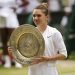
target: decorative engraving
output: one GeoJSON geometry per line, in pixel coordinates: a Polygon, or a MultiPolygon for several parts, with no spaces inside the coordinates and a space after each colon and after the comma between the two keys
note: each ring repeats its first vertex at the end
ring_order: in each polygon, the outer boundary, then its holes
{"type": "Polygon", "coordinates": [[[9,42],[9,46],[12,47],[12,51],[14,59],[19,62],[19,63],[24,64],[30,65],[33,59],[37,58],[42,55],[43,55],[45,47],[44,39],[42,35],[37,28],[36,29],[33,25],[25,24],[23,25],[22,25],[13,31],[10,37],[9,42]]]}

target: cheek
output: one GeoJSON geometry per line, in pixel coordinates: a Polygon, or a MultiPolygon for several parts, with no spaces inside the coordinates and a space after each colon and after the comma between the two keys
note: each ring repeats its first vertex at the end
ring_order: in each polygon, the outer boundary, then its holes
{"type": "Polygon", "coordinates": [[[43,17],[42,19],[41,17],[41,21],[45,22],[46,20],[47,19],[43,17]]]}

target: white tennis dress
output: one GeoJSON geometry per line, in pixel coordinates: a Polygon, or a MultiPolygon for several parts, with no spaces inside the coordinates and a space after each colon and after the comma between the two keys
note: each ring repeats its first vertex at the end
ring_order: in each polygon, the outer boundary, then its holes
{"type": "MultiPolygon", "coordinates": [[[[65,45],[63,41],[63,39],[61,33],[56,29],[49,26],[47,26],[47,27],[43,34],[42,34],[44,38],[45,42],[45,50],[44,55],[47,56],[51,56],[55,55],[59,52],[61,54],[65,55],[67,58],[67,53],[65,45]]],[[[39,64],[37,64],[30,66],[29,67],[28,75],[58,75],[58,73],[56,67],[56,61],[49,61],[47,62],[43,62],[39,64]]]]}
{"type": "Polygon", "coordinates": [[[1,26],[0,24],[0,28],[16,28],[20,25],[19,24],[16,13],[14,11],[12,8],[15,8],[15,10],[17,6],[18,6],[16,2],[16,0],[0,0],[0,17],[4,17],[6,21],[5,25],[1,26]]]}

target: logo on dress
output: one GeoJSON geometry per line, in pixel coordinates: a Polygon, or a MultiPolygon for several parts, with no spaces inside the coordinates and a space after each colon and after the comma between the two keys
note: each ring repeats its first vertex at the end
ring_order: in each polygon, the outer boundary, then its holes
{"type": "Polygon", "coordinates": [[[52,36],[47,36],[47,38],[50,38],[52,36]]]}

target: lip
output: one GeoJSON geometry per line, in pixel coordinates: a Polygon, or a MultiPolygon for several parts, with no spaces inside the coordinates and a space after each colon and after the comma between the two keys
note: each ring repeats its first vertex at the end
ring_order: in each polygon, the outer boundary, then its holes
{"type": "Polygon", "coordinates": [[[37,24],[40,22],[36,20],[36,21],[33,22],[37,24]]]}

